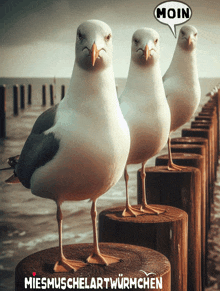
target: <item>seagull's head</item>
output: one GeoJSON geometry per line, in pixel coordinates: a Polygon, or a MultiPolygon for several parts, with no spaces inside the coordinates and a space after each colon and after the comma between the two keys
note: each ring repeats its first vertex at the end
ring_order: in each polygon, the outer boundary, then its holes
{"type": "Polygon", "coordinates": [[[184,50],[187,51],[191,51],[196,47],[197,39],[197,34],[198,34],[197,30],[194,26],[188,25],[184,25],[180,30],[177,44],[184,50]]]}
{"type": "Polygon", "coordinates": [[[82,68],[86,70],[97,70],[105,68],[112,64],[112,53],[113,49],[112,42],[112,32],[109,26],[105,23],[101,21],[97,20],[88,20],[80,25],[77,30],[75,55],[76,55],[75,62],[82,68]]]}
{"type": "Polygon", "coordinates": [[[142,66],[147,66],[154,63],[159,60],[159,34],[154,30],[150,28],[141,28],[136,31],[133,35],[132,40],[131,57],[134,62],[142,66]]]}

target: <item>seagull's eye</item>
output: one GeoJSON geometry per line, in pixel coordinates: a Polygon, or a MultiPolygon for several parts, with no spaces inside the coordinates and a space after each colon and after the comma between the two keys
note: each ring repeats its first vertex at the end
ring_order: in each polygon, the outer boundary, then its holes
{"type": "Polygon", "coordinates": [[[139,42],[139,40],[138,39],[134,39],[134,43],[137,45],[139,42]]]}
{"type": "Polygon", "coordinates": [[[106,39],[104,40],[109,41],[111,37],[111,34],[110,34],[104,38],[106,39]]]}
{"type": "Polygon", "coordinates": [[[83,38],[83,36],[81,32],[78,32],[78,36],[81,41],[83,38]]]}
{"type": "Polygon", "coordinates": [[[157,44],[158,43],[158,39],[155,39],[154,43],[157,44]]]}
{"type": "Polygon", "coordinates": [[[196,38],[197,34],[197,33],[195,33],[194,35],[196,38]]]}
{"type": "Polygon", "coordinates": [[[181,30],[182,35],[184,36],[185,34],[185,32],[181,30]]]}

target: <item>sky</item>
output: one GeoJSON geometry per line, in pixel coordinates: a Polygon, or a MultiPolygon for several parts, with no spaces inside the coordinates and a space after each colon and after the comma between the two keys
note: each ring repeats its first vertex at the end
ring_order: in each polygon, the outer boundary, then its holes
{"type": "MultiPolygon", "coordinates": [[[[71,77],[75,54],[75,40],[77,27],[87,19],[98,19],[104,21],[111,27],[113,34],[113,64],[115,76],[126,78],[129,69],[131,45],[131,38],[136,29],[144,26],[153,28],[159,33],[161,50],[160,57],[161,74],[165,73],[171,61],[176,44],[176,39],[167,25],[162,24],[155,19],[153,13],[155,7],[163,1],[149,0],[55,0],[40,0],[36,1],[30,0],[1,0],[0,11],[0,77],[71,77]]],[[[185,3],[192,8],[192,17],[187,23],[196,27],[198,31],[197,57],[199,77],[220,78],[220,0],[186,0],[185,3]]],[[[176,29],[178,33],[182,25],[178,25],[176,29]]]]}

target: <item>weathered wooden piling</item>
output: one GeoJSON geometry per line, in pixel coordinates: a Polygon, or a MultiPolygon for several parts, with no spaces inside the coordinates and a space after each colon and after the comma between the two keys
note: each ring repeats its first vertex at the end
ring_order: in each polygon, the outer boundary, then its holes
{"type": "MultiPolygon", "coordinates": [[[[196,192],[200,197],[200,205],[197,210],[195,207],[194,211],[198,211],[200,213],[201,233],[201,250],[200,248],[201,253],[200,270],[201,270],[200,274],[203,288],[205,284],[205,278],[204,276],[206,268],[205,266],[206,262],[206,181],[205,162],[204,157],[198,154],[178,153],[172,153],[173,162],[178,165],[189,167],[194,167],[200,170],[201,176],[200,182],[198,179],[196,183],[200,183],[200,193],[196,192]]],[[[156,166],[163,166],[167,165],[168,161],[168,155],[164,155],[156,157],[156,166]]],[[[174,179],[170,179],[170,184],[174,183],[174,179]]],[[[155,203],[150,198],[149,203],[155,203]]],[[[183,173],[184,169],[177,172],[183,173]]],[[[199,289],[188,289],[191,290],[201,290],[199,289]]],[[[166,191],[169,192],[168,188],[166,188],[166,191]]],[[[192,205],[188,204],[189,208],[192,205]]],[[[189,221],[189,228],[191,227],[189,221]]],[[[178,207],[177,205],[174,206],[178,207]]],[[[147,180],[146,183],[147,186],[147,180]]],[[[148,198],[148,192],[147,195],[148,198]]]]}
{"type": "Polygon", "coordinates": [[[20,107],[21,109],[25,109],[25,85],[20,85],[20,107]]]}
{"type": "Polygon", "coordinates": [[[42,106],[46,106],[46,85],[42,85],[42,106]]]}
{"type": "Polygon", "coordinates": [[[50,86],[50,105],[53,106],[54,104],[54,88],[52,84],[50,86]]]}
{"type": "MultiPolygon", "coordinates": [[[[178,137],[180,138],[175,138],[171,139],[171,145],[182,144],[187,144],[194,145],[192,144],[198,145],[202,145],[205,147],[206,151],[206,170],[208,185],[208,196],[209,204],[211,204],[211,199],[212,191],[213,187],[211,179],[211,170],[209,160],[210,159],[208,145],[208,139],[200,137],[178,137]]],[[[210,212],[211,205],[207,205],[209,206],[208,211],[210,212]]],[[[207,227],[209,228],[210,226],[208,223],[207,227]]],[[[210,216],[211,215],[207,216],[210,220],[210,216]]]]}
{"type": "Polygon", "coordinates": [[[211,134],[209,130],[208,129],[204,129],[195,128],[191,129],[182,129],[182,136],[184,137],[188,136],[189,137],[202,137],[208,139],[209,157],[209,163],[211,179],[210,187],[210,195],[211,203],[213,200],[213,191],[215,176],[214,171],[214,166],[212,162],[213,148],[211,141],[211,134]]]}
{"type": "Polygon", "coordinates": [[[213,108],[212,111],[209,107],[209,109],[205,107],[203,107],[201,113],[200,111],[199,116],[211,117],[212,125],[214,133],[214,139],[216,135],[216,139],[214,141],[214,145],[213,143],[215,151],[218,152],[217,147],[218,149],[218,143],[217,139],[218,133],[218,118],[216,110],[216,108],[213,108]]]}
{"type": "Polygon", "coordinates": [[[32,100],[32,86],[30,83],[28,86],[28,105],[31,105],[32,101],[31,98],[32,100]]]}
{"type": "MultiPolygon", "coordinates": [[[[206,115],[200,115],[195,117],[195,121],[205,121],[205,120],[209,121],[213,124],[215,125],[215,123],[212,116],[206,115]]],[[[217,134],[216,133],[217,137],[217,142],[216,140],[217,145],[217,149],[216,150],[218,154],[219,140],[219,135],[218,130],[219,126],[218,125],[218,121],[217,124],[216,128],[214,128],[214,130],[217,134]]]]}
{"type": "Polygon", "coordinates": [[[142,246],[156,250],[165,255],[169,260],[171,264],[171,289],[176,291],[187,290],[187,249],[188,215],[183,210],[169,206],[157,205],[159,207],[167,211],[165,213],[158,215],[144,215],[136,217],[122,217],[122,212],[125,207],[118,207],[105,210],[100,213],[99,218],[99,240],[102,242],[113,242],[130,244],[138,246],[142,246]]]}
{"type": "Polygon", "coordinates": [[[208,166],[207,168],[208,160],[205,145],[187,144],[178,144],[174,145],[171,145],[171,152],[174,153],[192,153],[202,155],[204,158],[205,163],[204,168],[204,177],[202,172],[201,174],[202,178],[201,184],[205,189],[204,188],[205,193],[205,197],[201,196],[202,214],[202,224],[201,222],[202,228],[202,245],[203,253],[202,251],[203,256],[202,260],[203,264],[202,271],[203,269],[202,277],[204,281],[203,284],[204,287],[207,282],[207,254],[208,248],[207,250],[208,242],[208,231],[210,224],[210,212],[211,206],[209,194],[208,181],[208,166]]]}
{"type": "Polygon", "coordinates": [[[212,99],[212,100],[209,101],[214,102],[215,102],[217,108],[217,112],[218,126],[218,151],[220,151],[220,145],[219,136],[220,138],[219,133],[219,129],[220,125],[219,127],[220,117],[220,89],[218,89],[218,91],[212,99]]]}
{"type": "MultiPolygon", "coordinates": [[[[218,120],[217,115],[215,111],[211,112],[212,111],[201,111],[198,115],[198,116],[203,117],[210,117],[211,119],[212,124],[214,132],[217,132],[217,126],[218,120]]],[[[213,143],[213,144],[214,149],[218,146],[213,143]]]]}
{"type": "Polygon", "coordinates": [[[5,138],[6,136],[6,87],[5,85],[1,85],[0,88],[0,138],[5,138]]]}
{"type": "Polygon", "coordinates": [[[13,88],[13,113],[14,115],[18,115],[18,85],[14,85],[13,88]]]}
{"type": "Polygon", "coordinates": [[[181,144],[185,144],[194,145],[192,144],[199,145],[204,145],[206,153],[206,171],[208,183],[208,187],[210,187],[211,179],[211,170],[209,166],[209,152],[208,143],[208,139],[200,137],[178,137],[180,138],[175,138],[171,139],[171,145],[181,144]]]}
{"type": "MultiPolygon", "coordinates": [[[[100,243],[99,246],[102,253],[117,257],[122,260],[118,262],[107,266],[93,264],[89,264],[75,272],[61,273],[53,273],[53,266],[58,258],[59,248],[57,247],[44,250],[31,255],[22,260],[17,266],[15,270],[15,291],[32,290],[37,290],[33,286],[37,287],[37,281],[39,282],[38,285],[42,287],[41,280],[47,281],[60,283],[56,289],[55,284],[51,283],[49,289],[41,288],[47,290],[59,290],[63,289],[68,290],[88,290],[92,289],[97,290],[124,290],[128,289],[132,290],[171,291],[171,276],[170,264],[167,258],[157,251],[147,248],[136,246],[122,244],[104,243],[100,243]],[[24,289],[25,277],[30,283],[24,289]],[[62,284],[60,281],[62,277],[62,284]],[[32,282],[32,289],[30,286],[32,282]]],[[[72,244],[63,247],[65,256],[69,259],[74,260],[80,260],[86,262],[87,257],[91,254],[93,248],[93,244],[72,244]]]]}
{"type": "Polygon", "coordinates": [[[214,127],[211,121],[205,120],[201,121],[198,120],[196,121],[191,122],[191,128],[195,128],[206,129],[210,131],[210,138],[212,147],[212,151],[213,153],[211,157],[212,161],[212,163],[214,166],[214,176],[216,181],[217,163],[216,164],[217,155],[217,148],[216,137],[217,139],[216,133],[214,129],[214,127]]]}
{"type": "MultiPolygon", "coordinates": [[[[213,123],[213,118],[210,116],[196,116],[195,119],[196,122],[201,122],[199,123],[203,122],[203,123],[207,122],[211,122],[212,125],[213,123]]],[[[218,141],[216,141],[216,158],[218,155],[218,141]]],[[[213,156],[211,150],[210,152],[210,162],[211,164],[211,160],[213,156]]],[[[218,133],[216,134],[217,136],[217,140],[218,138],[218,133]]],[[[218,158],[217,159],[218,161],[218,158]]]]}
{"type": "Polygon", "coordinates": [[[62,85],[61,88],[61,100],[64,98],[65,94],[65,85],[62,85]]]}
{"type": "Polygon", "coordinates": [[[218,106],[217,102],[214,100],[209,100],[209,102],[208,102],[203,106],[202,110],[209,108],[213,108],[215,112],[217,119],[216,123],[214,123],[214,126],[216,126],[215,131],[216,131],[217,141],[216,140],[217,148],[217,154],[219,151],[219,121],[218,106]]]}

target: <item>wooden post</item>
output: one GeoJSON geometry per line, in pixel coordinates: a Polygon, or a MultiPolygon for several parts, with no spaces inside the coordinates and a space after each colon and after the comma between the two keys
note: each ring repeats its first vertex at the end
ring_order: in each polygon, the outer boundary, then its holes
{"type": "Polygon", "coordinates": [[[165,255],[169,260],[171,264],[171,289],[176,291],[187,290],[187,243],[188,217],[185,211],[170,206],[158,205],[158,206],[166,211],[165,213],[158,215],[146,215],[135,217],[122,217],[122,212],[125,207],[118,207],[106,210],[100,213],[99,218],[99,237],[101,242],[113,242],[130,244],[138,246],[142,246],[156,250],[165,255]]]}
{"type": "Polygon", "coordinates": [[[46,104],[46,85],[43,85],[42,88],[42,106],[45,106],[46,104]]]}
{"type": "Polygon", "coordinates": [[[214,128],[212,122],[210,121],[204,120],[206,121],[195,121],[191,123],[191,128],[195,128],[206,129],[210,131],[210,137],[212,148],[212,153],[213,153],[211,157],[212,159],[212,163],[214,166],[214,177],[216,181],[216,173],[217,169],[216,158],[217,151],[216,153],[217,147],[216,140],[217,136],[215,134],[214,128]]]}
{"type": "MultiPolygon", "coordinates": [[[[47,290],[59,290],[63,289],[68,290],[100,290],[124,290],[128,289],[133,290],[141,290],[154,291],[156,290],[171,291],[171,275],[170,264],[168,260],[165,256],[154,250],[137,246],[121,244],[105,243],[99,243],[101,253],[108,254],[122,259],[121,261],[107,266],[101,265],[89,264],[75,272],[61,273],[53,273],[53,267],[58,257],[58,247],[44,250],[31,255],[22,260],[17,266],[15,270],[15,291],[36,290],[35,288],[24,289],[25,276],[32,284],[32,288],[36,281],[45,278],[51,282],[53,280],[57,282],[62,278],[63,282],[56,288],[52,284],[47,290]],[[114,287],[113,282],[116,282],[114,287]],[[154,273],[149,275],[147,273],[154,273]],[[97,284],[99,281],[99,287],[97,284]]],[[[87,258],[91,253],[93,249],[93,244],[74,244],[64,246],[64,253],[67,258],[73,260],[79,260],[85,262],[87,258]]],[[[28,286],[30,287],[30,282],[28,286]]],[[[38,285],[43,286],[43,284],[38,285]]]]}
{"type": "Polygon", "coordinates": [[[118,97],[118,85],[116,85],[116,91],[118,97]]]}
{"type": "Polygon", "coordinates": [[[6,136],[6,87],[5,85],[1,85],[0,88],[0,138],[5,138],[6,136]]]}
{"type": "MultiPolygon", "coordinates": [[[[218,109],[218,105],[216,101],[214,100],[210,100],[212,101],[208,102],[204,105],[202,110],[207,110],[207,108],[212,108],[215,114],[216,118],[216,122],[213,122],[216,138],[217,138],[216,143],[217,148],[216,150],[218,155],[219,149],[219,120],[218,109]]],[[[218,165],[218,162],[217,163],[218,165]]]]}
{"type": "MultiPolygon", "coordinates": [[[[208,116],[196,116],[195,119],[196,122],[211,122],[212,124],[213,120],[212,117],[208,116]]],[[[213,158],[211,150],[209,148],[209,154],[210,166],[211,168],[212,160],[212,156],[213,158]]],[[[211,180],[213,178],[212,175],[212,171],[213,171],[210,167],[211,173],[210,171],[210,176],[211,180]]],[[[213,189],[213,181],[211,181],[211,185],[213,189]]],[[[217,147],[218,149],[218,144],[217,147]]],[[[218,153],[217,154],[218,156],[218,153]]]]}
{"type": "MultiPolygon", "coordinates": [[[[195,119],[195,121],[206,121],[204,120],[210,121],[213,125],[213,123],[215,124],[213,120],[213,117],[212,116],[204,115],[200,116],[202,115],[198,116],[196,116],[195,119]]],[[[219,143],[219,131],[218,133],[219,129],[218,122],[217,123],[216,129],[213,130],[217,132],[217,151],[218,153],[219,143]]]]}
{"type": "MultiPolygon", "coordinates": [[[[206,212],[206,192],[205,185],[204,181],[206,180],[205,173],[205,162],[204,158],[200,155],[196,154],[178,153],[173,153],[172,155],[173,161],[175,164],[188,167],[194,167],[199,169],[201,174],[200,185],[200,205],[198,209],[194,208],[193,212],[194,211],[199,211],[200,215],[201,231],[201,250],[200,248],[201,254],[201,258],[200,267],[201,273],[200,273],[202,281],[202,285],[204,288],[206,276],[204,276],[206,268],[206,212]]],[[[159,166],[167,165],[168,161],[168,155],[163,155],[156,158],[156,165],[159,166]]],[[[170,178],[170,183],[174,183],[175,180],[170,178]]],[[[149,200],[150,203],[155,203],[155,201],[149,200]]],[[[192,227],[189,221],[189,230],[191,226],[192,227]]],[[[182,183],[186,184],[183,179],[182,183]]],[[[167,193],[168,192],[168,188],[166,188],[167,193]]],[[[182,171],[176,171],[181,173],[182,171]]],[[[178,206],[175,203],[176,208],[178,206]]],[[[197,290],[196,288],[191,290],[197,290]]],[[[187,205],[190,207],[190,204],[187,205]]],[[[148,199],[148,192],[147,197],[148,199]]],[[[173,205],[174,207],[174,204],[170,204],[173,205]]],[[[147,186],[147,180],[146,183],[147,186]]],[[[179,198],[176,199],[179,200],[179,198]]]]}
{"type": "Polygon", "coordinates": [[[218,133],[218,151],[220,151],[220,142],[219,138],[220,140],[219,130],[220,124],[219,126],[220,118],[220,89],[218,89],[218,93],[216,95],[214,99],[216,103],[217,109],[217,115],[218,123],[217,121],[218,133]]]}
{"type": "Polygon", "coordinates": [[[13,88],[13,111],[14,115],[18,115],[18,85],[14,85],[13,88]]]}
{"type": "MultiPolygon", "coordinates": [[[[214,133],[214,136],[218,136],[218,118],[216,110],[216,108],[214,108],[211,110],[210,108],[208,109],[204,107],[202,108],[202,112],[199,113],[199,116],[211,117],[212,125],[214,133]]],[[[218,149],[218,141],[216,140],[214,140],[214,145],[215,151],[217,151],[217,154],[218,152],[217,147],[218,149]]]]}
{"type": "MultiPolygon", "coordinates": [[[[207,177],[206,178],[208,182],[208,196],[209,204],[211,204],[211,197],[213,185],[211,183],[211,170],[209,166],[209,158],[208,143],[208,139],[200,137],[182,137],[178,138],[175,138],[171,139],[171,145],[183,144],[187,144],[191,145],[195,144],[196,145],[204,145],[204,146],[206,150],[206,167],[205,165],[207,177]]],[[[210,226],[211,225],[207,225],[208,229],[210,226]]],[[[208,207],[211,208],[211,205],[208,207]]]]}
{"type": "Polygon", "coordinates": [[[182,135],[183,137],[187,136],[192,137],[201,137],[206,138],[208,139],[209,157],[209,163],[211,178],[211,182],[210,187],[211,187],[210,191],[210,195],[211,203],[213,200],[213,196],[214,178],[214,166],[212,163],[212,155],[213,155],[212,151],[211,136],[210,131],[206,129],[201,129],[196,128],[192,129],[182,129],[182,135]]]}
{"type": "Polygon", "coordinates": [[[25,85],[20,85],[20,108],[23,109],[25,108],[25,85]]]}
{"type": "Polygon", "coordinates": [[[54,92],[53,88],[54,90],[52,83],[50,86],[50,105],[53,106],[54,104],[54,92]]]}
{"type": "Polygon", "coordinates": [[[28,105],[31,105],[32,101],[31,102],[32,92],[32,86],[30,83],[28,86],[28,105]]]}
{"type": "Polygon", "coordinates": [[[65,85],[62,85],[61,88],[61,100],[64,98],[65,94],[65,85]]]}
{"type": "Polygon", "coordinates": [[[180,138],[175,138],[171,139],[171,146],[174,145],[182,144],[191,145],[202,145],[205,147],[206,157],[206,172],[207,176],[206,178],[208,181],[208,186],[209,184],[209,180],[211,183],[210,176],[209,160],[209,156],[208,141],[206,138],[198,137],[178,137],[180,138]]]}
{"type": "MultiPolygon", "coordinates": [[[[202,117],[210,117],[211,119],[211,120],[213,127],[214,132],[217,132],[218,131],[217,127],[218,127],[217,125],[218,121],[216,112],[214,110],[213,112],[209,111],[203,111],[199,113],[199,116],[202,117]]],[[[213,146],[215,147],[214,143],[213,146]]]]}
{"type": "Polygon", "coordinates": [[[204,177],[202,172],[201,174],[202,178],[201,184],[204,189],[205,197],[201,196],[201,206],[202,204],[201,214],[202,224],[201,222],[202,228],[202,254],[203,258],[202,259],[203,264],[202,271],[203,269],[202,277],[204,281],[203,285],[204,287],[207,283],[207,257],[208,247],[207,249],[208,243],[208,230],[210,227],[210,212],[211,206],[209,194],[208,181],[208,168],[207,166],[208,160],[207,158],[205,145],[185,144],[178,144],[174,145],[171,145],[171,152],[174,153],[191,153],[198,154],[204,157],[205,164],[204,167],[204,177]]]}

